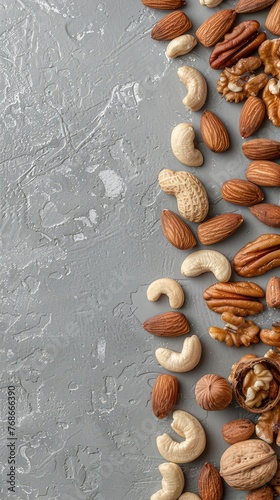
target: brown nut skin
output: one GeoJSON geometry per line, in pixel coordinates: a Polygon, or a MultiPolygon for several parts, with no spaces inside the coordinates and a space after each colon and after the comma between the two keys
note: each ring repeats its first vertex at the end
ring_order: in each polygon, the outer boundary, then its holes
{"type": "Polygon", "coordinates": [[[165,10],[174,10],[180,8],[186,4],[187,3],[183,0],[141,0],[142,4],[147,7],[156,9],[165,10]]]}
{"type": "Polygon", "coordinates": [[[172,245],[181,250],[189,249],[194,247],[197,243],[196,239],[191,230],[184,220],[175,213],[166,209],[162,211],[160,220],[163,233],[166,238],[172,245]]]}
{"type": "Polygon", "coordinates": [[[206,47],[210,47],[214,45],[229,31],[235,20],[236,16],[236,12],[232,9],[226,9],[217,12],[211,16],[198,28],[196,32],[196,36],[202,45],[206,47]]]}
{"type": "Polygon", "coordinates": [[[274,496],[274,490],[272,486],[266,485],[265,486],[249,492],[246,497],[246,500],[273,500],[274,496]]]}
{"type": "Polygon", "coordinates": [[[231,381],[233,393],[236,400],[241,407],[252,413],[263,413],[270,410],[276,406],[280,399],[280,387],[277,382],[278,388],[278,392],[276,396],[271,399],[268,397],[263,400],[260,406],[256,407],[248,407],[245,401],[245,397],[243,391],[243,387],[244,379],[249,371],[257,364],[262,363],[266,365],[268,370],[272,372],[274,380],[279,376],[280,372],[280,364],[273,359],[265,357],[257,357],[257,358],[244,362],[239,362],[234,372],[233,380],[231,381]]]}
{"type": "Polygon", "coordinates": [[[261,275],[274,268],[280,265],[280,235],[271,233],[269,234],[262,234],[254,240],[248,243],[236,253],[233,259],[233,263],[235,271],[238,275],[245,277],[252,277],[261,275]]]}
{"type": "Polygon", "coordinates": [[[254,0],[252,3],[252,0],[239,0],[235,7],[235,11],[240,14],[243,13],[250,13],[259,11],[264,9],[271,5],[275,0],[254,0]]]}
{"type": "Polygon", "coordinates": [[[267,284],[266,291],[266,303],[268,307],[273,308],[280,309],[280,279],[278,276],[274,276],[269,279],[269,280],[267,284]]]}
{"type": "Polygon", "coordinates": [[[248,181],[241,179],[229,179],[223,183],[221,192],[224,200],[230,203],[234,204],[248,207],[256,204],[261,202],[264,198],[264,194],[260,187],[248,181]]]}
{"type": "Polygon", "coordinates": [[[255,160],[250,163],[246,171],[246,176],[248,180],[260,186],[275,187],[280,187],[280,166],[278,163],[267,160],[255,160]]]}
{"type": "Polygon", "coordinates": [[[260,338],[263,343],[272,346],[279,348],[280,348],[280,322],[276,322],[272,324],[272,326],[271,330],[267,329],[262,329],[260,332],[260,338]]]}
{"type": "Polygon", "coordinates": [[[242,146],[242,150],[244,154],[248,159],[253,160],[272,160],[280,158],[280,143],[279,141],[263,138],[258,138],[256,139],[252,139],[243,143],[242,146]]]}
{"type": "Polygon", "coordinates": [[[153,412],[156,417],[160,419],[166,418],[173,409],[177,401],[178,397],[179,387],[179,383],[177,377],[167,374],[162,374],[157,377],[154,385],[152,393],[152,406],[153,412]]]}
{"type": "Polygon", "coordinates": [[[211,111],[205,110],[201,116],[200,127],[202,138],[206,146],[212,151],[216,153],[220,153],[226,151],[230,145],[230,141],[228,132],[224,124],[218,116],[211,111]]]}
{"type": "Polygon", "coordinates": [[[270,445],[259,439],[251,439],[236,443],[227,448],[223,454],[220,461],[220,474],[228,485],[240,490],[247,490],[256,489],[261,487],[271,480],[275,473],[277,468],[277,459],[276,454],[270,445]]]}
{"type": "Polygon", "coordinates": [[[265,23],[265,27],[272,33],[276,35],[280,36],[280,0],[276,0],[270,8],[270,9],[267,15],[265,23]]]}
{"type": "Polygon", "coordinates": [[[243,222],[243,218],[240,214],[232,213],[227,213],[218,215],[198,225],[197,235],[200,242],[205,245],[211,245],[222,241],[229,237],[236,232],[243,222]]]}
{"type": "Polygon", "coordinates": [[[264,101],[260,98],[256,96],[249,96],[245,102],[241,111],[239,123],[239,131],[242,138],[247,138],[254,134],[259,128],[263,122],[266,115],[266,109],[264,101]]]}
{"type": "Polygon", "coordinates": [[[171,40],[183,34],[187,31],[192,27],[192,23],[185,13],[181,11],[175,11],[165,16],[156,23],[153,28],[151,32],[151,38],[158,41],[165,40],[171,40]]]}
{"type": "Polygon", "coordinates": [[[257,205],[249,207],[250,212],[260,221],[264,224],[270,227],[276,228],[280,228],[280,206],[274,204],[264,203],[260,203],[257,205]]]}
{"type": "Polygon", "coordinates": [[[219,375],[215,374],[206,374],[200,379],[198,381],[195,388],[195,394],[197,403],[204,409],[208,411],[215,411],[224,409],[231,403],[232,399],[232,390],[230,385],[227,380],[219,375]]]}
{"type": "Polygon", "coordinates": [[[223,485],[221,477],[218,471],[215,466],[208,462],[206,462],[201,468],[199,473],[198,480],[198,489],[201,500],[221,500],[223,496],[223,485]]]}
{"type": "Polygon", "coordinates": [[[225,441],[230,445],[231,445],[237,442],[244,441],[250,438],[254,434],[255,428],[255,424],[251,420],[243,418],[239,418],[241,419],[236,419],[229,422],[223,425],[222,430],[222,435],[225,441]]]}
{"type": "Polygon", "coordinates": [[[189,332],[190,328],[188,321],[184,314],[182,313],[170,311],[152,317],[146,320],[143,324],[143,328],[150,333],[157,336],[161,336],[166,337],[168,336],[173,337],[183,335],[189,332]]]}
{"type": "Polygon", "coordinates": [[[240,316],[251,316],[262,312],[264,307],[262,303],[257,300],[265,296],[264,291],[258,284],[251,282],[240,281],[238,282],[216,283],[207,288],[203,293],[203,297],[206,301],[208,308],[218,313],[231,313],[240,316]]]}

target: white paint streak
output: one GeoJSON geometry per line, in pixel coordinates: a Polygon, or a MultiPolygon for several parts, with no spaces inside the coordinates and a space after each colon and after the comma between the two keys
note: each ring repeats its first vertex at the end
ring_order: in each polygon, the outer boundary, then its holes
{"type": "Polygon", "coordinates": [[[105,189],[105,196],[109,197],[110,198],[115,198],[124,193],[125,191],[125,187],[122,179],[117,173],[110,169],[103,171],[99,173],[99,177],[102,181],[105,189]]]}
{"type": "Polygon", "coordinates": [[[106,342],[105,338],[101,337],[102,338],[98,339],[97,348],[97,357],[101,363],[104,363],[105,359],[106,346],[106,342]]]}
{"type": "Polygon", "coordinates": [[[97,224],[98,216],[98,215],[95,209],[90,209],[89,212],[89,218],[92,224],[97,224]]]}

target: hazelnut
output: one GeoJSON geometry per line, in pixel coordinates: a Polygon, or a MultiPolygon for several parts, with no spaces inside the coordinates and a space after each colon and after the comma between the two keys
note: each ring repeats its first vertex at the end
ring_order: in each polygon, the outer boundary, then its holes
{"type": "Polygon", "coordinates": [[[196,385],[195,392],[196,400],[199,406],[208,411],[212,411],[221,410],[227,407],[231,403],[232,399],[232,390],[230,385],[227,380],[223,377],[219,375],[215,374],[206,374],[198,381],[196,385]]]}

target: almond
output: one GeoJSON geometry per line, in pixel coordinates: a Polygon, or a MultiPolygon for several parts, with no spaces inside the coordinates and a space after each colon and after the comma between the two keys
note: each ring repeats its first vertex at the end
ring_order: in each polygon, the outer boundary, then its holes
{"type": "Polygon", "coordinates": [[[223,425],[222,430],[222,434],[224,439],[227,443],[231,445],[237,442],[244,441],[250,438],[253,434],[255,429],[255,425],[252,421],[248,419],[244,419],[240,418],[240,419],[233,420],[223,425]]]}
{"type": "Polygon", "coordinates": [[[236,12],[231,9],[226,9],[218,12],[209,17],[196,31],[196,35],[198,39],[205,47],[209,47],[214,45],[229,31],[235,20],[236,16],[236,12]]]}
{"type": "Polygon", "coordinates": [[[255,133],[259,128],[263,122],[266,114],[266,109],[264,101],[260,98],[256,96],[249,96],[245,102],[241,111],[239,123],[239,130],[242,138],[247,138],[255,133]]]}
{"type": "Polygon", "coordinates": [[[247,179],[252,182],[260,186],[275,187],[280,187],[280,164],[267,160],[257,160],[250,163],[247,169],[246,174],[247,179]]]}
{"type": "Polygon", "coordinates": [[[180,8],[186,4],[187,3],[183,0],[141,0],[143,5],[144,5],[151,8],[165,10],[174,10],[180,8]]]}
{"type": "Polygon", "coordinates": [[[272,204],[266,203],[260,203],[260,204],[250,207],[250,210],[253,215],[259,220],[265,224],[270,227],[276,228],[280,228],[280,206],[272,204]]]}
{"type": "Polygon", "coordinates": [[[176,312],[170,311],[172,312],[166,312],[152,317],[147,320],[143,323],[143,328],[150,333],[157,336],[161,336],[165,337],[170,336],[170,337],[183,335],[189,332],[190,328],[187,319],[183,313],[176,312]]]}
{"type": "Polygon", "coordinates": [[[279,36],[280,36],[280,0],[276,0],[276,1],[272,6],[269,11],[265,21],[265,26],[270,32],[279,36]]]}
{"type": "Polygon", "coordinates": [[[230,236],[235,233],[240,226],[243,222],[243,218],[241,215],[234,213],[227,213],[218,215],[202,223],[198,227],[198,237],[201,243],[205,245],[211,245],[222,241],[230,236]]]}
{"type": "Polygon", "coordinates": [[[183,34],[187,31],[192,27],[192,23],[185,13],[181,11],[177,11],[169,14],[165,16],[159,21],[154,26],[151,33],[151,37],[155,40],[171,40],[183,34]]]}
{"type": "Polygon", "coordinates": [[[248,158],[252,160],[271,160],[276,159],[280,157],[280,142],[269,139],[262,138],[258,139],[252,139],[243,143],[242,148],[244,155],[248,158]]]}
{"type": "Polygon", "coordinates": [[[206,462],[200,470],[198,480],[198,487],[199,495],[202,500],[221,500],[223,495],[223,486],[221,477],[217,469],[213,465],[208,462],[206,462]]]}
{"type": "Polygon", "coordinates": [[[222,186],[222,196],[224,200],[234,204],[245,206],[251,206],[261,202],[264,198],[264,195],[261,189],[256,185],[251,182],[241,179],[230,179],[232,180],[225,181],[222,186]]]}
{"type": "Polygon", "coordinates": [[[177,377],[167,374],[160,374],[157,378],[153,388],[152,395],[152,406],[153,412],[157,418],[162,419],[168,416],[174,407],[177,401],[179,389],[179,385],[177,377]]]}
{"type": "Polygon", "coordinates": [[[275,0],[239,0],[234,9],[237,13],[249,13],[259,11],[264,9],[271,5],[275,0]]]}
{"type": "Polygon", "coordinates": [[[269,280],[267,284],[266,293],[266,302],[268,307],[280,309],[280,278],[276,276],[272,276],[269,280]]]}
{"type": "Polygon", "coordinates": [[[172,245],[181,250],[189,249],[194,247],[197,243],[196,239],[188,225],[175,213],[166,209],[161,212],[161,226],[164,234],[166,238],[172,245]]]}
{"type": "Polygon", "coordinates": [[[246,500],[273,500],[274,498],[274,490],[272,486],[270,485],[266,485],[261,487],[260,488],[249,491],[249,492],[246,497],[246,500]]]}
{"type": "Polygon", "coordinates": [[[225,126],[221,120],[212,112],[207,110],[203,112],[200,123],[200,129],[203,140],[205,144],[211,151],[216,152],[223,152],[228,149],[230,144],[228,132],[225,126]]]}

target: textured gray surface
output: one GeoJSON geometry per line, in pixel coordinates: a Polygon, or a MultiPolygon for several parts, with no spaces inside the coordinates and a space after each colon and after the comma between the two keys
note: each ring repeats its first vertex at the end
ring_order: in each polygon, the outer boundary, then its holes
{"type": "MultiPolygon", "coordinates": [[[[149,35],[152,25],[166,13],[142,7],[141,1],[51,0],[0,0],[0,33],[1,229],[1,417],[0,498],[7,499],[7,385],[15,384],[17,400],[17,486],[14,498],[21,500],[127,500],[145,500],[160,487],[161,480],[157,467],[162,462],[155,445],[156,436],[170,430],[171,416],[163,421],[156,421],[151,409],[150,394],[157,375],[165,371],[155,362],[154,351],[159,345],[181,349],[182,339],[159,339],[144,331],[140,323],[150,316],[170,309],[166,297],[153,305],[146,300],[146,287],[156,278],[168,276],[179,280],[187,294],[183,311],[189,319],[192,333],[198,334],[203,344],[203,357],[198,367],[190,373],[179,375],[180,397],[177,407],[193,413],[204,425],[207,435],[207,449],[195,463],[185,465],[186,490],[197,492],[198,468],[207,460],[217,465],[224,446],[220,433],[222,423],[245,414],[233,404],[223,412],[208,414],[197,406],[194,396],[194,384],[204,373],[215,372],[227,377],[232,363],[248,350],[229,349],[211,340],[207,332],[208,326],[221,324],[219,316],[209,311],[201,298],[203,290],[215,281],[213,274],[183,280],[179,270],[186,253],[173,248],[163,237],[159,221],[162,208],[176,209],[175,199],[161,193],[156,178],[162,168],[187,169],[197,175],[207,188],[211,205],[210,215],[234,210],[244,215],[244,225],[233,238],[215,247],[230,259],[243,244],[261,234],[270,232],[269,228],[256,222],[246,209],[231,206],[221,200],[221,183],[228,178],[243,177],[247,162],[242,154],[238,126],[240,105],[226,104],[215,91],[216,72],[208,68],[209,51],[198,45],[190,55],[169,62],[165,55],[166,43],[153,42],[149,35]],[[210,154],[202,143],[199,131],[200,112],[191,115],[181,102],[186,92],[176,74],[177,67],[187,64],[205,72],[209,88],[209,96],[205,107],[217,113],[227,125],[232,140],[232,148],[223,155],[210,154]],[[205,157],[205,164],[198,170],[185,168],[173,157],[170,147],[170,132],[181,121],[194,123],[198,145],[205,157]]],[[[191,33],[213,12],[196,2],[189,2],[184,9],[194,23],[191,33]]],[[[270,326],[278,311],[267,310],[256,319],[260,326],[270,326]]],[[[266,122],[256,136],[276,138],[280,132],[266,122]]],[[[245,499],[246,493],[227,489],[224,498],[228,500],[245,499]]],[[[279,189],[265,189],[267,201],[279,203],[279,189]]],[[[272,272],[254,281],[265,287],[272,272]]],[[[249,350],[258,354],[267,352],[264,345],[249,350]]],[[[216,10],[234,5],[226,1],[216,10]]],[[[264,20],[264,13],[252,16],[264,20]]]]}

